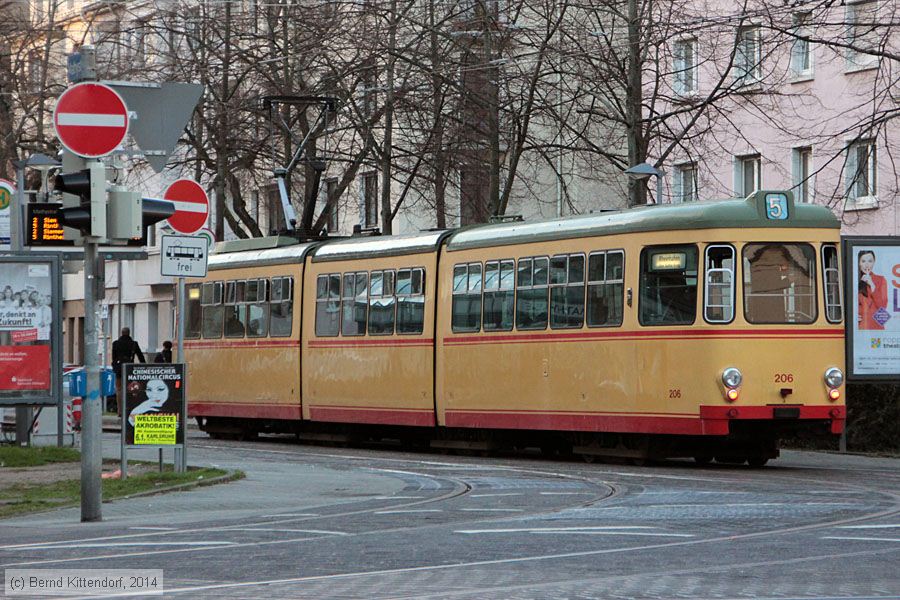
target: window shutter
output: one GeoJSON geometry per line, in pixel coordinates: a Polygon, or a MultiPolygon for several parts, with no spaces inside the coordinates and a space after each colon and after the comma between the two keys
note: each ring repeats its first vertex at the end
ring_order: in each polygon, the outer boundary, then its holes
{"type": "Polygon", "coordinates": [[[743,192],[743,163],[739,157],[733,157],[733,164],[734,180],[733,182],[734,198],[741,198],[745,196],[743,192]]]}
{"type": "Polygon", "coordinates": [[[793,185],[792,189],[795,199],[799,198],[801,190],[802,172],[801,163],[802,149],[796,148],[792,150],[791,160],[792,164],[792,179],[793,185]]]}
{"type": "Polygon", "coordinates": [[[684,200],[682,182],[683,184],[683,171],[680,167],[674,171],[672,185],[673,194],[672,199],[673,203],[680,203],[684,200]]]}
{"type": "Polygon", "coordinates": [[[851,144],[847,146],[846,151],[845,173],[846,187],[846,195],[848,200],[853,200],[856,198],[855,189],[855,179],[857,171],[857,167],[856,146],[851,144]]]}

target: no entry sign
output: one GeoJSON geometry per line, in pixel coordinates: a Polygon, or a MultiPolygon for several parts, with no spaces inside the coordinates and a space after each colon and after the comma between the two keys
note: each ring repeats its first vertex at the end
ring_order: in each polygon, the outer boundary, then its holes
{"type": "Polygon", "coordinates": [[[209,211],[208,197],[202,186],[190,179],[179,179],[169,186],[164,195],[164,199],[173,202],[175,206],[175,213],[167,220],[171,227],[180,233],[188,235],[193,234],[204,226],[207,220],[209,211]]]}
{"type": "Polygon", "coordinates": [[[58,99],[54,112],[54,123],[58,138],[64,147],[73,153],[86,158],[96,158],[107,155],[120,145],[128,131],[128,109],[119,94],[106,85],[95,83],[81,83],[67,89],[58,99]]]}

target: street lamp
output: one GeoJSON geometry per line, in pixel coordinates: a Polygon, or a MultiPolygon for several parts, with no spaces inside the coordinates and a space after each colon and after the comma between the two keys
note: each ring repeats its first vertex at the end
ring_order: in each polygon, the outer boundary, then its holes
{"type": "Polygon", "coordinates": [[[630,167],[623,172],[631,178],[638,180],[643,180],[647,179],[651,176],[656,176],[656,192],[655,203],[661,203],[662,193],[662,181],[665,174],[663,170],[657,168],[650,164],[645,162],[630,167]]]}

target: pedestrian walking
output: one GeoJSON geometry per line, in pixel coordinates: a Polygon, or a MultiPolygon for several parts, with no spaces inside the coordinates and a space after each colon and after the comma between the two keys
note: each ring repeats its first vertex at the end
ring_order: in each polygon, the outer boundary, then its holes
{"type": "MultiPolygon", "coordinates": [[[[113,342],[112,349],[112,365],[116,378],[117,385],[116,386],[117,393],[115,397],[117,401],[116,404],[120,404],[117,398],[118,391],[120,387],[121,365],[128,363],[134,363],[136,358],[142,363],[146,362],[145,357],[141,350],[139,345],[130,335],[130,328],[124,327],[119,338],[113,342]]],[[[114,411],[118,412],[119,407],[115,406],[114,411]]]]}

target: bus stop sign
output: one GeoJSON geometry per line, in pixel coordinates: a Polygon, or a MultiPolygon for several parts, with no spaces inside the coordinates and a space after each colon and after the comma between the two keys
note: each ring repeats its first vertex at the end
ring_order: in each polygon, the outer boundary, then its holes
{"type": "Polygon", "coordinates": [[[205,277],[207,273],[208,245],[207,239],[202,236],[174,236],[169,235],[161,237],[161,274],[165,276],[188,277],[205,277]]]}

